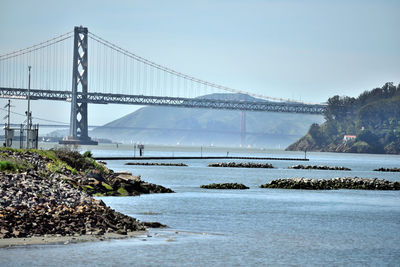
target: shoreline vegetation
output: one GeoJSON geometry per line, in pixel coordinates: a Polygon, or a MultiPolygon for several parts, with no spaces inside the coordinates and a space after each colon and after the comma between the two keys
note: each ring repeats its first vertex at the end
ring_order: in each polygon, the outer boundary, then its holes
{"type": "Polygon", "coordinates": [[[73,242],[89,240],[101,240],[131,236],[144,231],[149,227],[165,227],[165,225],[153,222],[142,222],[118,212],[105,205],[103,201],[93,198],[93,196],[133,196],[152,193],[173,193],[171,189],[141,181],[140,176],[133,176],[127,172],[115,173],[91,158],[91,153],[87,152],[82,155],[77,151],[57,150],[26,150],[2,148],[0,152],[0,246],[20,244],[59,242],[73,242]]]}
{"type": "Polygon", "coordinates": [[[324,114],[325,122],[320,125],[315,123],[310,126],[308,133],[286,148],[287,151],[306,151],[329,152],[363,153],[386,154],[400,154],[400,84],[394,87],[393,83],[387,83],[381,88],[377,88],[370,91],[366,91],[357,98],[337,95],[328,99],[328,103],[327,108],[324,114]]]}

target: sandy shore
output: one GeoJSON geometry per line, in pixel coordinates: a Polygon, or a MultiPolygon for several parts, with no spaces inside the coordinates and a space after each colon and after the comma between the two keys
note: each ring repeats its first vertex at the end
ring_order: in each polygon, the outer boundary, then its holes
{"type": "Polygon", "coordinates": [[[50,235],[34,237],[26,238],[10,238],[0,239],[0,248],[8,247],[13,246],[39,245],[48,244],[65,244],[83,242],[91,242],[108,240],[113,239],[121,239],[135,237],[146,234],[146,231],[137,231],[135,232],[128,232],[127,235],[122,235],[114,233],[107,233],[103,235],[95,236],[97,235],[91,235],[69,236],[50,236],[50,235]]]}

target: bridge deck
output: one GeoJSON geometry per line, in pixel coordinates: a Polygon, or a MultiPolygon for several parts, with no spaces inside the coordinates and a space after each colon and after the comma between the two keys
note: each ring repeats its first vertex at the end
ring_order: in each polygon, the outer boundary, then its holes
{"type": "MultiPolygon", "coordinates": [[[[233,101],[199,98],[160,97],[160,96],[126,95],[122,94],[87,93],[87,95],[83,95],[79,92],[77,101],[82,103],[103,104],[118,104],[141,105],[147,105],[170,106],[192,108],[203,108],[216,109],[239,110],[275,112],[314,114],[323,114],[327,105],[317,104],[307,104],[283,102],[272,102],[260,100],[256,102],[244,101],[233,101]]],[[[42,90],[30,89],[30,99],[36,100],[71,101],[72,96],[72,92],[66,91],[42,90]]],[[[26,99],[28,94],[28,90],[19,88],[8,88],[0,87],[0,98],[13,98],[26,99]]]]}

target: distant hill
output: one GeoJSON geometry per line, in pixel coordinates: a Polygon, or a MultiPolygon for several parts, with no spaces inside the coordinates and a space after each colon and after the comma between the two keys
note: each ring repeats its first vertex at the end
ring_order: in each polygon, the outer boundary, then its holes
{"type": "MultiPolygon", "coordinates": [[[[121,118],[90,131],[90,137],[112,139],[112,141],[160,144],[235,146],[239,146],[241,142],[240,134],[241,116],[241,111],[236,111],[205,109],[196,109],[172,107],[162,107],[149,106],[140,109],[121,118]]],[[[324,119],[319,115],[262,112],[246,112],[246,136],[244,145],[276,148],[285,147],[299,138],[306,133],[310,124],[315,123],[321,123],[324,119]]],[[[262,101],[249,96],[238,94],[214,94],[201,97],[203,98],[233,100],[262,101]]]]}
{"type": "Polygon", "coordinates": [[[321,125],[316,124],[312,124],[307,134],[287,148],[287,150],[298,150],[321,151],[363,153],[377,153],[400,154],[400,84],[396,87],[391,83],[387,83],[381,88],[377,88],[370,91],[366,91],[357,98],[334,96],[328,100],[328,107],[325,113],[326,122],[321,125]],[[343,139],[345,135],[350,135],[351,138],[347,137],[348,140],[343,139]]]}

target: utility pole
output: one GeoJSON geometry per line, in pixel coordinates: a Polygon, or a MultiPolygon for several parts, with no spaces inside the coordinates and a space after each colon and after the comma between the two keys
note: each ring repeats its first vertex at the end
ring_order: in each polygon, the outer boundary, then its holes
{"type": "Polygon", "coordinates": [[[8,109],[7,120],[7,124],[5,128],[5,143],[3,143],[3,146],[7,147],[11,147],[12,145],[13,134],[13,130],[10,127],[10,115],[11,101],[9,98],[8,103],[6,106],[8,109]]]}
{"type": "Polygon", "coordinates": [[[7,115],[8,119],[8,123],[7,126],[9,130],[10,126],[10,111],[11,105],[11,101],[9,98],[8,102],[8,106],[7,104],[8,108],[8,117],[7,115]]]}
{"type": "Polygon", "coordinates": [[[30,103],[30,91],[31,73],[31,66],[28,66],[28,101],[27,118],[27,133],[26,137],[27,139],[26,148],[29,149],[29,141],[31,133],[30,131],[31,129],[31,120],[30,103]]]}

